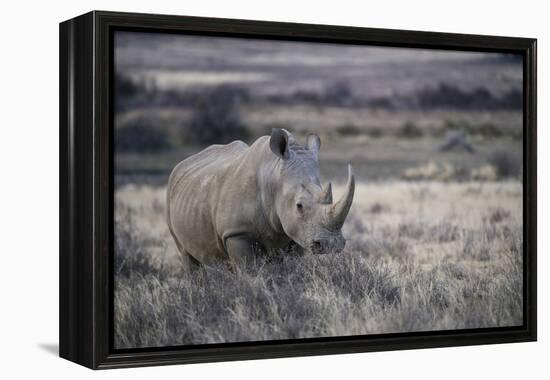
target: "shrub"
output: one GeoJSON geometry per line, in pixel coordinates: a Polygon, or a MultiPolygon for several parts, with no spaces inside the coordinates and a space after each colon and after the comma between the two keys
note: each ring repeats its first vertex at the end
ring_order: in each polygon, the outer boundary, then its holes
{"type": "Polygon", "coordinates": [[[483,123],[477,126],[472,126],[471,130],[469,132],[473,134],[477,133],[486,138],[499,137],[503,135],[502,130],[500,130],[497,126],[492,123],[483,123]]]}
{"type": "Polygon", "coordinates": [[[302,103],[314,105],[318,106],[322,104],[323,100],[319,93],[311,91],[303,90],[299,90],[288,96],[283,96],[285,99],[284,104],[302,103]]]}
{"type": "Polygon", "coordinates": [[[387,97],[374,97],[370,99],[369,99],[367,103],[368,105],[369,106],[373,108],[390,109],[394,108],[394,104],[391,98],[387,97]]]}
{"type": "Polygon", "coordinates": [[[456,86],[448,83],[443,82],[434,88],[425,88],[421,90],[415,95],[419,106],[426,109],[435,108],[449,108],[474,110],[513,109],[521,109],[523,102],[523,98],[521,90],[513,89],[502,95],[501,97],[493,95],[486,87],[477,87],[470,91],[463,90],[456,86]]]}
{"type": "Polygon", "coordinates": [[[343,136],[356,136],[360,134],[360,129],[356,126],[352,124],[345,124],[336,128],[337,133],[343,136]]]}
{"type": "Polygon", "coordinates": [[[127,98],[131,97],[135,95],[139,92],[140,88],[132,79],[123,75],[119,73],[115,73],[115,93],[117,97],[127,98]]]}
{"type": "Polygon", "coordinates": [[[508,135],[515,137],[518,133],[514,130],[508,131],[501,128],[497,125],[491,122],[472,123],[464,120],[452,121],[446,120],[438,131],[440,135],[444,132],[461,132],[471,136],[476,135],[485,138],[496,138],[508,135]]]}
{"type": "Polygon", "coordinates": [[[521,110],[523,105],[523,95],[521,90],[515,90],[513,89],[505,94],[500,100],[501,107],[505,108],[516,109],[521,110]]]}
{"type": "Polygon", "coordinates": [[[429,108],[448,107],[462,109],[484,109],[490,107],[493,100],[492,94],[485,88],[479,87],[470,92],[464,91],[453,85],[442,82],[435,88],[426,88],[420,91],[417,95],[420,107],[429,108]]]}
{"type": "Polygon", "coordinates": [[[200,95],[197,101],[194,105],[195,109],[187,128],[184,129],[184,140],[191,143],[205,144],[218,143],[226,143],[236,139],[246,139],[250,137],[250,132],[242,122],[240,112],[240,103],[248,99],[248,93],[245,89],[234,86],[224,85],[215,88],[200,95]]]}
{"type": "Polygon", "coordinates": [[[377,138],[381,137],[383,133],[381,128],[375,127],[374,127],[366,130],[367,135],[368,135],[373,138],[377,138]]]}
{"type": "Polygon", "coordinates": [[[372,205],[369,210],[370,213],[377,214],[381,213],[390,209],[389,206],[376,202],[377,203],[372,204],[372,205]]]}
{"type": "Polygon", "coordinates": [[[514,177],[519,175],[520,169],[520,165],[519,161],[515,156],[508,152],[503,150],[499,150],[490,155],[489,162],[495,167],[498,177],[503,178],[514,177]]]}
{"type": "Polygon", "coordinates": [[[325,103],[334,105],[339,106],[347,106],[351,105],[353,98],[353,93],[349,84],[347,81],[336,81],[331,83],[326,87],[324,95],[324,99],[325,103]]]}
{"type": "Polygon", "coordinates": [[[498,207],[499,208],[493,209],[491,210],[489,215],[488,220],[491,224],[499,223],[505,220],[511,216],[511,212],[502,208],[498,207]]]}
{"type": "Polygon", "coordinates": [[[154,126],[148,120],[141,118],[134,121],[127,126],[116,129],[115,139],[116,149],[120,151],[131,152],[131,151],[145,153],[157,153],[171,149],[173,145],[166,131],[154,126]]]}
{"type": "Polygon", "coordinates": [[[420,128],[415,124],[411,122],[406,122],[405,125],[404,123],[398,133],[400,137],[407,138],[417,138],[422,137],[424,133],[423,132],[421,128],[420,128]]]}

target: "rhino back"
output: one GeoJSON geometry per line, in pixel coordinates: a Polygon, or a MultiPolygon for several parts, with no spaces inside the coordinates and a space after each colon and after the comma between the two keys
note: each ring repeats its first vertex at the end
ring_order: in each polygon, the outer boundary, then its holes
{"type": "Polygon", "coordinates": [[[241,141],[236,141],[226,145],[213,145],[179,163],[172,172],[169,179],[167,193],[167,212],[168,224],[180,250],[184,250],[200,261],[205,262],[218,258],[224,254],[219,232],[216,223],[219,202],[224,198],[222,192],[227,188],[226,184],[237,166],[242,165],[243,158],[248,150],[248,145],[241,141]]]}

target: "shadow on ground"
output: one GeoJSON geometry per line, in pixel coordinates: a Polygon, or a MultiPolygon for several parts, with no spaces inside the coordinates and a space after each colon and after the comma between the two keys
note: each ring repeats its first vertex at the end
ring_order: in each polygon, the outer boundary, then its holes
{"type": "Polygon", "coordinates": [[[59,352],[59,344],[57,343],[41,343],[37,345],[39,346],[38,347],[47,352],[56,356],[58,356],[59,352]]]}

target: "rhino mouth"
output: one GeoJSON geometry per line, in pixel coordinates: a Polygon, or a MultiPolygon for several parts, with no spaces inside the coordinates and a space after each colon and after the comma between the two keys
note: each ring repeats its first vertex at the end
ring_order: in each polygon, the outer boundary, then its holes
{"type": "Polygon", "coordinates": [[[327,254],[335,253],[335,254],[339,253],[344,249],[345,245],[345,239],[341,238],[335,240],[327,241],[323,241],[319,240],[313,241],[310,247],[310,251],[314,254],[320,255],[327,254]]]}
{"type": "Polygon", "coordinates": [[[318,241],[314,241],[311,245],[310,249],[313,254],[326,254],[330,252],[326,249],[325,248],[322,242],[318,241]]]}

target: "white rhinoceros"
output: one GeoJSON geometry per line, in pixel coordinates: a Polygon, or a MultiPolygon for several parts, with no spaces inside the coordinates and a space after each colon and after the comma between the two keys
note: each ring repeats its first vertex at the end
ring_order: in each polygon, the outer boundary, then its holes
{"type": "Polygon", "coordinates": [[[307,252],[318,253],[339,252],[346,246],[341,229],[351,206],[354,194],[355,181],[351,168],[348,164],[348,178],[345,195],[333,205],[331,183],[322,190],[319,177],[318,153],[321,139],[315,135],[309,135],[305,146],[299,145],[288,131],[281,129],[273,129],[271,136],[262,136],[250,146],[241,141],[236,141],[226,145],[213,145],[179,163],[173,170],[170,176],[167,189],[167,222],[172,235],[181,254],[192,262],[208,264],[218,260],[230,259],[234,263],[246,261],[254,256],[260,248],[282,248],[294,242],[307,252]]]}

